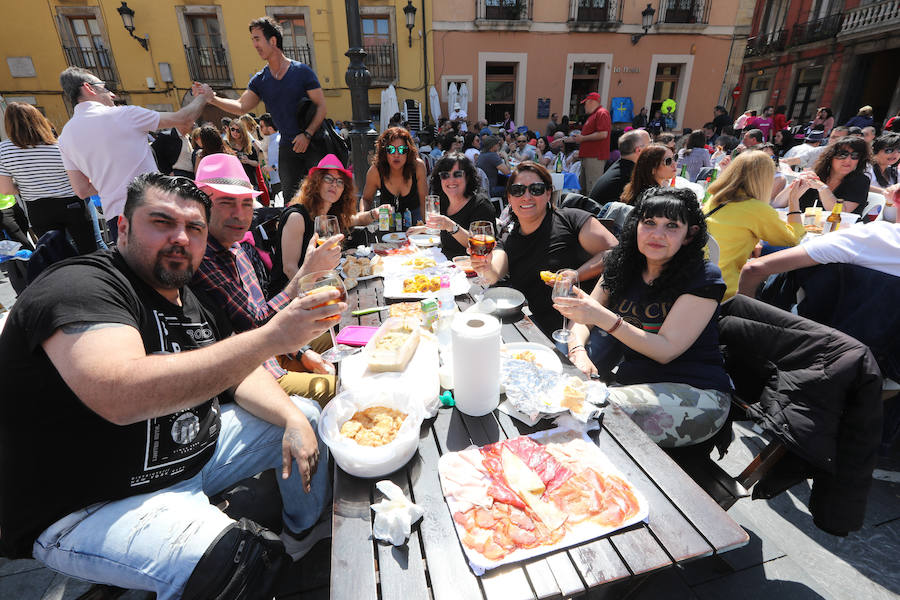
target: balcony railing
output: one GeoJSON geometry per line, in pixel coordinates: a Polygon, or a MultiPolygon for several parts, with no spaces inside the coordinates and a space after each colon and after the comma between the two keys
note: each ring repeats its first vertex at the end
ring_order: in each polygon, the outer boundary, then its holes
{"type": "Polygon", "coordinates": [[[209,82],[230,82],[230,77],[226,50],[222,47],[193,47],[185,46],[185,52],[191,78],[196,81],[209,82]]]}
{"type": "Polygon", "coordinates": [[[311,49],[309,45],[303,46],[287,46],[283,48],[283,52],[289,59],[301,62],[312,67],[311,63],[312,59],[311,49]]]}
{"type": "Polygon", "coordinates": [[[527,0],[485,0],[485,19],[490,20],[520,20],[527,19],[527,0]]]}
{"type": "Polygon", "coordinates": [[[397,77],[395,51],[395,44],[386,44],[384,45],[369,45],[363,47],[367,54],[365,58],[365,64],[371,75],[373,83],[389,83],[394,81],[397,77]]]}
{"type": "Polygon", "coordinates": [[[665,0],[661,3],[662,13],[659,18],[659,23],[682,24],[704,24],[708,22],[710,4],[710,0],[665,0]]]}
{"type": "Polygon", "coordinates": [[[108,49],[102,48],[84,48],[76,46],[74,47],[63,47],[65,53],[68,65],[82,68],[90,71],[99,78],[108,84],[108,88],[114,89],[117,82],[117,78],[108,49]]]}
{"type": "Polygon", "coordinates": [[[614,22],[618,21],[618,13],[616,0],[578,0],[576,18],[576,22],[581,23],[593,23],[614,22]]]}
{"type": "Polygon", "coordinates": [[[783,29],[764,35],[748,38],[745,53],[745,57],[753,57],[762,56],[770,53],[784,50],[787,42],[787,30],[783,29]]]}
{"type": "Polygon", "coordinates": [[[900,0],[888,0],[851,9],[845,12],[839,34],[841,37],[870,34],[880,31],[895,33],[900,26],[900,0]]]}
{"type": "Polygon", "coordinates": [[[794,24],[788,46],[798,46],[813,42],[834,38],[840,30],[843,16],[840,12],[824,18],[804,23],[794,24]]]}

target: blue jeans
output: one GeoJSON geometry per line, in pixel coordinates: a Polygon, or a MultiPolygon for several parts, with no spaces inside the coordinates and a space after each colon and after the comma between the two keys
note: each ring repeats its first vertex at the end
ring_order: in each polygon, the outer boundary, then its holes
{"type": "MultiPolygon", "coordinates": [[[[316,523],[332,493],[327,448],[319,439],[319,467],[312,479],[310,494],[304,492],[296,462],[287,481],[280,477],[283,429],[258,419],[232,402],[221,407],[221,429],[214,455],[197,475],[160,491],[108,502],[100,502],[62,518],[42,533],[33,546],[34,557],[52,569],[69,576],[93,582],[156,592],[158,600],[180,598],[194,567],[210,545],[232,520],[209,502],[208,498],[241,480],[275,467],[284,507],[283,518],[286,529],[301,533],[316,523]]],[[[315,402],[294,395],[293,399],[316,431],[320,408],[315,402]]]]}

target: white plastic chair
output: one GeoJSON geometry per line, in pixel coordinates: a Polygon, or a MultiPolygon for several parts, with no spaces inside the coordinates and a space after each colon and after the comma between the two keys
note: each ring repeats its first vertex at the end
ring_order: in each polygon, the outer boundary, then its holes
{"type": "Polygon", "coordinates": [[[706,247],[708,255],[708,261],[714,264],[718,264],[720,253],[720,247],[718,243],[712,235],[708,235],[708,239],[706,247]]]}
{"type": "Polygon", "coordinates": [[[886,203],[885,197],[881,194],[873,192],[868,192],[867,203],[862,213],[863,218],[872,210],[877,206],[881,207],[874,221],[883,220],[886,203]]]}

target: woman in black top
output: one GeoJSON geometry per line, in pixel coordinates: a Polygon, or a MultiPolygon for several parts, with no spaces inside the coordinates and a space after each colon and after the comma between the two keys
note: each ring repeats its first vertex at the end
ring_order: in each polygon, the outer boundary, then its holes
{"type": "Polygon", "coordinates": [[[588,212],[573,208],[558,209],[551,206],[552,180],[546,168],[532,161],[521,162],[512,172],[507,183],[507,197],[513,216],[512,230],[500,237],[496,249],[486,257],[471,256],[472,266],[485,281],[491,284],[508,277],[507,284],[525,294],[532,314],[532,319],[547,336],[562,325],[562,317],[553,309],[551,297],[552,286],[543,282],[539,273],[544,270],[555,271],[564,268],[578,269],[580,281],[589,286],[602,271],[602,253],[617,244],[615,237],[588,212]]]}
{"type": "MultiPolygon", "coordinates": [[[[868,143],[862,137],[846,136],[839,139],[825,148],[815,163],[812,170],[801,173],[799,180],[806,189],[800,199],[800,211],[812,206],[821,205],[825,211],[831,212],[836,202],[843,202],[843,212],[850,212],[861,215],[866,205],[870,182],[864,171],[870,159],[868,143]]],[[[787,196],[790,190],[788,185],[772,202],[773,207],[782,207],[787,205],[787,196]]]]}
{"type": "Polygon", "coordinates": [[[368,210],[374,208],[374,199],[376,191],[380,191],[382,204],[392,205],[394,211],[402,212],[407,209],[411,211],[413,225],[423,218],[425,197],[427,193],[427,175],[425,163],[419,156],[414,142],[408,130],[400,127],[392,127],[385,130],[378,138],[375,145],[375,156],[372,166],[368,169],[365,186],[362,197],[364,207],[368,210]]]}
{"type": "MultiPolygon", "coordinates": [[[[466,254],[469,234],[468,227],[473,221],[493,221],[495,217],[494,209],[489,200],[481,196],[475,196],[480,187],[474,165],[463,153],[451,152],[440,158],[435,164],[431,178],[431,188],[440,198],[440,215],[434,216],[434,228],[440,229],[442,252],[448,259],[466,254]]],[[[426,228],[418,226],[408,229],[410,234],[423,232],[426,228]]]]}
{"type": "Polygon", "coordinates": [[[900,135],[888,132],[883,134],[875,139],[872,144],[872,155],[871,168],[866,170],[870,181],[870,191],[893,197],[895,191],[898,187],[897,163],[900,158],[900,135]]]}
{"type": "Polygon", "coordinates": [[[248,177],[253,185],[254,189],[258,188],[257,184],[256,169],[260,165],[258,152],[254,146],[252,138],[241,119],[233,119],[228,127],[227,145],[231,153],[237,156],[241,162],[248,177]]]}

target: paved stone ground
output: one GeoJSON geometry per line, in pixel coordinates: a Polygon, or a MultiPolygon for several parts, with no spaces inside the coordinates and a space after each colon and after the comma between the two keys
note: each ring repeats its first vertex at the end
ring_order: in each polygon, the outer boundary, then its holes
{"type": "MultiPolygon", "coordinates": [[[[703,600],[858,600],[886,600],[900,598],[900,571],[896,567],[900,546],[900,443],[895,443],[888,457],[881,458],[877,479],[873,482],[864,528],[845,538],[837,538],[820,531],[813,525],[808,506],[811,482],[803,482],[770,501],[741,499],[728,513],[749,532],[751,540],[748,546],[721,556],[702,560],[652,575],[628,595],[628,599],[703,600]]],[[[33,560],[10,561],[0,558],[0,599],[31,600],[74,600],[86,593],[91,586],[54,573],[33,560]]],[[[279,598],[290,600],[328,598],[330,542],[322,541],[304,561],[295,565],[279,598]]],[[[736,436],[721,466],[735,476],[763,446],[764,440],[743,422],[735,425],[736,436]]],[[[13,304],[15,295],[7,281],[0,274],[0,303],[9,308],[13,304]]],[[[590,600],[620,596],[617,591],[600,589],[588,596],[590,600]]],[[[133,591],[119,597],[123,600],[148,600],[153,595],[133,591]]]]}

